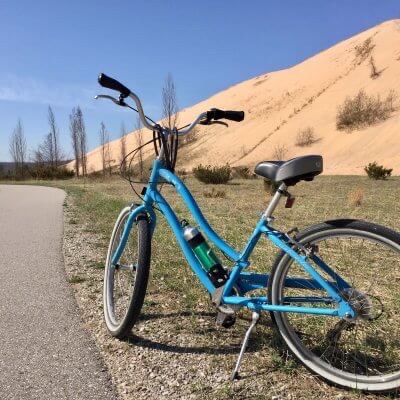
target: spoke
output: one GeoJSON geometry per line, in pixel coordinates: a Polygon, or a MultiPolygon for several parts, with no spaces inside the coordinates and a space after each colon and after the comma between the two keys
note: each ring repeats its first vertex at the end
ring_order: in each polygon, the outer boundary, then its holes
{"type": "MultiPolygon", "coordinates": [[[[352,326],[337,326],[338,331],[335,335],[334,330],[338,320],[316,315],[282,313],[282,318],[288,320],[286,324],[298,338],[301,343],[312,352],[316,352],[321,362],[330,364],[341,371],[353,373],[356,378],[362,376],[373,379],[377,375],[382,376],[399,370],[399,364],[393,360],[397,359],[398,352],[393,353],[400,343],[399,333],[397,327],[400,322],[400,314],[396,311],[400,303],[400,280],[395,266],[400,266],[399,251],[380,241],[366,235],[356,232],[350,234],[323,236],[322,240],[314,239],[312,243],[318,246],[318,256],[338,275],[351,284],[354,290],[348,292],[347,300],[360,316],[356,317],[352,326]],[[385,316],[369,321],[368,315],[375,316],[381,313],[382,303],[385,316]],[[334,338],[329,340],[327,333],[331,329],[334,338]]],[[[287,278],[299,278],[295,287],[286,287],[283,279],[280,298],[296,305],[304,305],[318,307],[326,307],[326,292],[316,287],[312,288],[301,281],[307,274],[290,259],[285,269],[287,278]]],[[[336,277],[330,281],[339,289],[339,279],[336,277]]]]}
{"type": "MultiPolygon", "coordinates": [[[[137,260],[135,253],[132,249],[136,247],[137,237],[137,231],[133,228],[130,233],[124,249],[121,255],[118,263],[112,270],[114,284],[113,291],[113,296],[114,300],[112,305],[113,309],[113,313],[117,321],[124,317],[128,308],[133,285],[137,268],[137,260]]],[[[117,239],[113,247],[113,253],[122,239],[125,223],[121,223],[119,230],[116,235],[117,239]]]]}

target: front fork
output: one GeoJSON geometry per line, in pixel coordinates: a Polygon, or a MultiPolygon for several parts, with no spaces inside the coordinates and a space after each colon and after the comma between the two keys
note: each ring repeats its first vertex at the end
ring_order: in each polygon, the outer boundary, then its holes
{"type": "Polygon", "coordinates": [[[132,204],[129,216],[125,224],[122,235],[117,248],[114,253],[111,261],[113,265],[117,265],[122,254],[125,248],[131,230],[134,223],[135,223],[136,219],[140,214],[145,213],[150,216],[150,230],[152,235],[154,231],[156,223],[156,215],[152,207],[149,207],[144,204],[142,205],[132,204]]]}

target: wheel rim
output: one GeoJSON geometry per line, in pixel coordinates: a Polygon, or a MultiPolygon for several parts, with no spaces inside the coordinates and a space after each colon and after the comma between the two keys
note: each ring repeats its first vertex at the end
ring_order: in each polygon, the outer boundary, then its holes
{"type": "MultiPolygon", "coordinates": [[[[353,387],[361,387],[373,383],[384,386],[400,379],[400,320],[398,309],[400,305],[400,246],[386,239],[371,233],[346,229],[330,231],[315,234],[301,241],[318,245],[318,255],[331,267],[342,276],[357,290],[348,298],[360,311],[360,317],[350,323],[340,322],[337,318],[291,313],[277,314],[277,324],[281,326],[289,346],[306,365],[318,373],[339,384],[349,386],[349,382],[357,381],[353,387]],[[372,306],[371,316],[366,310],[372,306]]],[[[310,294],[327,296],[318,290],[312,290],[287,288],[284,284],[286,276],[306,277],[307,275],[301,267],[289,260],[280,278],[278,292],[271,295],[281,304],[284,298],[310,294]]],[[[296,302],[296,305],[309,305],[296,302]]]]}
{"type": "Polygon", "coordinates": [[[126,213],[120,221],[116,229],[110,248],[107,261],[106,284],[106,308],[109,321],[114,328],[118,328],[123,323],[129,308],[138,269],[138,233],[136,228],[136,224],[134,224],[130,233],[124,250],[119,260],[118,265],[113,265],[111,262],[112,256],[115,252],[121,239],[125,224],[130,213],[126,213]]]}

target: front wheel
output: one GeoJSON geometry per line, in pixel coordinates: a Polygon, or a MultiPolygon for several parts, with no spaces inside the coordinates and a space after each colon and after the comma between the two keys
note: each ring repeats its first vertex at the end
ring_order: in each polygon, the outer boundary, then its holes
{"type": "Polygon", "coordinates": [[[104,315],[107,328],[112,335],[120,339],[128,336],[132,328],[139,316],[143,304],[147,286],[150,266],[151,248],[151,236],[148,218],[146,214],[142,213],[137,216],[132,226],[124,249],[117,264],[112,264],[112,258],[121,240],[125,225],[131,214],[131,209],[127,206],[121,212],[117,220],[112,233],[107,256],[105,268],[103,298],[104,315]]]}
{"type": "MultiPolygon", "coordinates": [[[[336,220],[316,225],[302,232],[297,238],[300,243],[309,248],[332,269],[349,283],[352,287],[339,291],[339,284],[316,267],[319,273],[332,283],[357,313],[354,319],[343,319],[312,314],[288,313],[273,312],[272,316],[282,338],[292,353],[310,370],[333,384],[346,388],[372,392],[388,392],[400,387],[400,234],[378,225],[356,220],[336,220]]],[[[301,278],[310,280],[309,275],[285,253],[280,253],[272,270],[269,285],[269,302],[275,305],[279,304],[312,307],[332,307],[336,305],[324,303],[328,296],[323,290],[315,287],[299,287],[303,284],[290,284],[288,278],[301,278]]]]}

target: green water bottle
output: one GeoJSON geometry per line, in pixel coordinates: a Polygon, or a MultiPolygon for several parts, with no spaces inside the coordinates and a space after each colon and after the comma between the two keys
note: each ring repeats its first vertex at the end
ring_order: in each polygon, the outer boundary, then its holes
{"type": "Polygon", "coordinates": [[[196,228],[191,226],[184,220],[183,226],[184,230],[183,231],[184,238],[189,244],[202,266],[206,271],[212,282],[216,288],[223,286],[226,281],[227,281],[228,277],[227,271],[223,268],[219,260],[204,238],[200,231],[196,228]]]}

